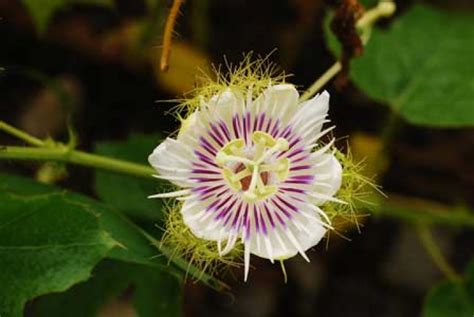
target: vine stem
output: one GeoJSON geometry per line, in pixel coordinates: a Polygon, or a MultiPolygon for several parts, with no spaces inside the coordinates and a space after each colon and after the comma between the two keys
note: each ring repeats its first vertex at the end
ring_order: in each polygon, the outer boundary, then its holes
{"type": "Polygon", "coordinates": [[[342,67],[341,61],[337,61],[320,77],[304,92],[300,98],[300,101],[305,101],[312,97],[314,95],[328,82],[336,75],[341,71],[342,67]]]}
{"type": "Polygon", "coordinates": [[[10,146],[0,147],[0,159],[8,159],[36,161],[49,161],[64,162],[74,164],[116,172],[133,176],[151,178],[155,172],[154,169],[148,166],[117,159],[102,156],[81,151],[72,149],[62,144],[56,144],[52,146],[42,147],[26,147],[10,146]]]}
{"type": "Polygon", "coordinates": [[[174,0],[165,24],[162,47],[162,52],[160,60],[160,67],[161,71],[167,71],[169,67],[169,61],[171,50],[171,46],[173,33],[177,18],[181,7],[185,0],[174,0]]]}
{"type": "MultiPolygon", "coordinates": [[[[395,4],[391,1],[381,0],[377,6],[365,12],[363,16],[357,21],[356,26],[367,35],[362,37],[365,39],[364,44],[367,42],[370,34],[370,30],[374,23],[378,21],[381,18],[388,17],[394,14],[396,8],[395,4]]],[[[333,78],[342,70],[342,65],[340,61],[337,61],[304,92],[300,98],[300,101],[305,101],[312,97],[315,94],[333,78]]]]}
{"type": "Polygon", "coordinates": [[[45,145],[45,141],[39,139],[33,136],[29,135],[29,134],[10,125],[3,121],[0,121],[0,130],[1,130],[19,139],[24,141],[28,144],[35,146],[43,146],[45,145]]]}
{"type": "Polygon", "coordinates": [[[449,263],[442,253],[442,252],[434,240],[433,236],[428,226],[424,225],[419,225],[416,230],[419,238],[423,246],[431,258],[433,262],[444,275],[450,280],[454,282],[457,282],[461,280],[460,276],[449,263]]]}

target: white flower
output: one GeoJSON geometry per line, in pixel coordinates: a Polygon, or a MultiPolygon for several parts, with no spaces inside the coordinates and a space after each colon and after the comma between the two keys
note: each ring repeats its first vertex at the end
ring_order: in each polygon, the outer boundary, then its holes
{"type": "Polygon", "coordinates": [[[159,173],[158,177],[169,181],[182,188],[178,191],[149,196],[153,198],[176,197],[184,202],[181,211],[185,223],[198,238],[217,241],[220,254],[227,254],[239,240],[244,244],[245,281],[247,279],[251,253],[271,261],[289,258],[299,253],[308,261],[305,251],[317,244],[331,225],[324,211],[318,207],[328,201],[340,201],[333,197],[341,185],[342,167],[333,154],[328,153],[333,141],[323,146],[319,143],[319,139],[334,127],[321,131],[326,119],[329,103],[329,94],[325,92],[304,103],[298,103],[299,94],[293,85],[281,84],[268,87],[258,98],[254,99],[250,88],[245,97],[239,93],[228,90],[207,100],[202,100],[199,108],[185,121],[177,139],[167,138],[149,157],[149,162],[159,173]]]}

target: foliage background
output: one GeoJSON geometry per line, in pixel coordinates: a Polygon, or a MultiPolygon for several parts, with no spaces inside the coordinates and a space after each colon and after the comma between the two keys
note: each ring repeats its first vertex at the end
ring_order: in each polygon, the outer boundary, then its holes
{"type": "MultiPolygon", "coordinates": [[[[310,255],[310,265],[298,258],[287,261],[288,282],[285,286],[279,267],[253,257],[250,282],[243,284],[239,267],[220,277],[233,288],[220,293],[203,283],[181,283],[184,263],[171,263],[170,275],[162,270],[167,261],[152,245],[159,239],[163,205],[144,198],[165,185],[78,166],[62,166],[0,159],[0,312],[19,316],[24,302],[26,316],[167,316],[183,314],[189,316],[311,316],[474,316],[474,277],[471,263],[474,255],[473,211],[474,207],[474,81],[473,4],[468,0],[419,2],[398,0],[396,17],[379,22],[363,55],[352,63],[348,84],[339,78],[325,87],[331,92],[331,119],[337,126],[337,136],[349,136],[355,157],[366,157],[368,169],[379,171],[381,186],[391,202],[363,220],[361,232],[349,227],[344,229],[351,242],[331,235],[328,245],[320,244],[310,255]],[[465,282],[446,281],[424,248],[416,229],[419,224],[429,224],[436,244],[457,272],[466,272],[465,282]],[[12,174],[54,183],[68,192],[19,178],[12,174]]],[[[162,137],[176,130],[178,122],[169,113],[174,103],[155,101],[174,99],[193,87],[197,65],[204,68],[212,62],[239,62],[244,51],[264,55],[278,48],[270,57],[292,76],[290,80],[304,90],[333,63],[338,48],[327,29],[327,14],[339,2],[303,0],[257,1],[243,0],[229,1],[203,0],[186,2],[176,28],[169,73],[163,74],[158,69],[163,23],[171,3],[167,1],[99,0],[0,0],[0,65],[3,69],[0,80],[0,118],[36,136],[66,140],[69,117],[77,132],[80,149],[141,163],[162,137]]],[[[1,134],[0,144],[19,144],[14,138],[1,134]]],[[[369,8],[377,1],[363,1],[369,8]]]]}

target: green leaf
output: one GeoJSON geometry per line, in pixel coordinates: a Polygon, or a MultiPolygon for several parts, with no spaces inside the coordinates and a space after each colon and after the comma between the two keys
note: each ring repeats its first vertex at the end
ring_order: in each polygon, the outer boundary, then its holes
{"type": "Polygon", "coordinates": [[[468,266],[464,281],[456,282],[448,281],[440,284],[429,292],[426,299],[423,314],[424,317],[444,317],[448,316],[465,317],[470,317],[474,316],[474,262],[468,266]]]}
{"type": "Polygon", "coordinates": [[[173,317],[181,316],[182,300],[182,286],[180,281],[171,275],[166,275],[150,269],[144,270],[141,269],[136,271],[133,277],[132,283],[135,287],[135,291],[133,299],[134,305],[139,317],[145,317],[166,316],[173,317]]]}
{"type": "Polygon", "coordinates": [[[92,279],[75,286],[65,293],[48,295],[38,299],[32,307],[32,315],[37,317],[62,316],[74,317],[91,316],[96,316],[103,305],[120,295],[125,291],[133,286],[133,302],[139,317],[158,316],[179,316],[181,308],[181,284],[179,280],[169,275],[153,269],[141,266],[114,261],[104,261],[95,268],[92,279]]]}
{"type": "Polygon", "coordinates": [[[23,4],[26,8],[31,16],[36,27],[39,33],[41,34],[45,32],[49,23],[51,19],[58,10],[65,8],[73,4],[86,4],[104,6],[110,7],[114,5],[114,0],[22,0],[23,4]]]}
{"type": "Polygon", "coordinates": [[[366,10],[370,9],[374,7],[378,4],[379,0],[359,0],[359,3],[363,5],[366,10]]]}
{"type": "Polygon", "coordinates": [[[38,317],[61,316],[75,317],[92,316],[96,316],[100,308],[106,303],[115,297],[123,293],[130,284],[127,272],[124,268],[125,264],[118,262],[106,260],[102,262],[95,268],[91,278],[87,281],[76,285],[67,291],[63,293],[52,294],[40,297],[34,303],[31,309],[31,315],[38,317]]]}
{"type": "MultiPolygon", "coordinates": [[[[158,187],[163,186],[163,183],[158,180],[150,180],[123,175],[116,174],[105,171],[97,171],[96,176],[95,188],[98,195],[103,201],[130,216],[157,221],[161,219],[163,206],[160,200],[146,198],[150,195],[159,191],[158,187]]],[[[101,142],[96,145],[96,153],[101,155],[108,156],[143,164],[148,164],[147,159],[154,149],[160,143],[160,137],[153,135],[146,135],[132,134],[125,142],[101,142]]]]}
{"type": "MultiPolygon", "coordinates": [[[[164,270],[171,274],[178,275],[182,272],[186,272],[210,287],[218,290],[228,287],[219,280],[209,275],[202,272],[177,254],[173,255],[171,260],[172,264],[168,265],[170,260],[160,253],[171,256],[173,252],[163,249],[159,250],[157,247],[159,242],[145,231],[118,212],[100,202],[79,194],[65,191],[53,186],[42,184],[22,177],[0,173],[0,192],[8,192],[28,197],[36,193],[43,194],[56,194],[60,193],[69,200],[77,202],[100,214],[99,220],[103,230],[107,232],[118,245],[113,248],[107,255],[109,258],[143,265],[164,270]]],[[[2,202],[0,198],[0,210],[2,210],[1,205],[2,202]]]]}
{"type": "Polygon", "coordinates": [[[330,26],[332,20],[334,16],[334,12],[330,11],[325,15],[325,16],[323,20],[323,29],[325,37],[327,47],[332,53],[335,57],[339,58],[341,54],[342,50],[342,48],[341,44],[336,37],[332,31],[330,26]]]}
{"type": "Polygon", "coordinates": [[[47,0],[43,1],[31,0],[22,0],[24,5],[29,12],[30,15],[34,22],[39,33],[44,33],[50,20],[56,11],[61,8],[65,6],[65,0],[47,0]]]}
{"type": "Polygon", "coordinates": [[[23,306],[27,300],[46,293],[64,291],[74,284],[87,279],[94,266],[115,246],[115,242],[100,226],[98,215],[94,210],[72,199],[61,193],[46,193],[28,197],[5,191],[1,191],[0,199],[0,316],[22,316],[23,306]]]}
{"type": "Polygon", "coordinates": [[[167,261],[162,257],[157,257],[159,250],[153,245],[150,237],[139,227],[115,210],[102,203],[88,197],[75,193],[65,191],[53,186],[43,184],[18,176],[0,173],[0,192],[8,192],[17,195],[21,195],[27,198],[33,195],[61,193],[65,197],[70,200],[80,203],[100,215],[98,219],[104,231],[116,241],[117,245],[108,253],[108,257],[132,263],[138,263],[173,270],[167,266],[167,261]]]}
{"type": "Polygon", "coordinates": [[[472,101],[474,97],[474,64],[471,59],[474,54],[474,42],[471,37],[474,32],[474,16],[443,12],[426,6],[416,5],[393,23],[387,31],[375,29],[362,57],[354,60],[351,66],[351,75],[356,85],[373,98],[388,105],[412,124],[447,127],[474,126],[474,109],[472,101]]]}

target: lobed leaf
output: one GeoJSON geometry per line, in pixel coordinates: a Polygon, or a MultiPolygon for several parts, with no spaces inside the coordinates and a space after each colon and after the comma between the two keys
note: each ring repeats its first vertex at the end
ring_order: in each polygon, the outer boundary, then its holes
{"type": "Polygon", "coordinates": [[[74,200],[61,192],[24,196],[3,190],[0,194],[0,286],[0,316],[22,316],[23,307],[27,300],[47,293],[64,291],[76,283],[88,279],[93,268],[117,243],[102,229],[99,220],[99,214],[88,206],[74,200]]]}

